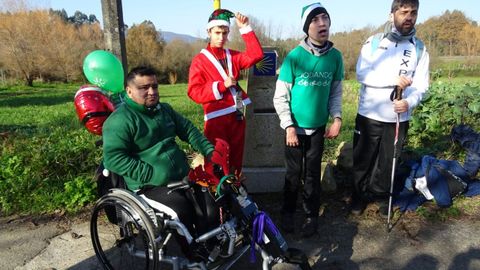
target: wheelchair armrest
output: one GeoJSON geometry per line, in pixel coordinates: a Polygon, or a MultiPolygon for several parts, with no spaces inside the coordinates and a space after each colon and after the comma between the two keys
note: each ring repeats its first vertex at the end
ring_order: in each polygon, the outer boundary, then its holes
{"type": "Polygon", "coordinates": [[[191,187],[191,183],[188,178],[189,177],[184,177],[182,180],[173,182],[167,184],[167,188],[171,190],[180,189],[186,189],[190,187],[191,187]]]}

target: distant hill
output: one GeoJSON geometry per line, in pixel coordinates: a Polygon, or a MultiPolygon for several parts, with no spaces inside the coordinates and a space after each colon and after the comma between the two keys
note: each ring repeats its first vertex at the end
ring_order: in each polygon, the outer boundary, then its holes
{"type": "Polygon", "coordinates": [[[167,43],[173,40],[178,39],[182,40],[189,43],[192,43],[201,39],[199,38],[184,34],[180,34],[172,32],[166,31],[161,31],[162,36],[163,38],[167,43]]]}

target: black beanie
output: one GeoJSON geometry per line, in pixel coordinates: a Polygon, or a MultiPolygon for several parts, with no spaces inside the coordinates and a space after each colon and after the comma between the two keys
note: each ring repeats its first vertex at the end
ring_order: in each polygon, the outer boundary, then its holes
{"type": "Polygon", "coordinates": [[[327,11],[322,5],[322,4],[318,2],[319,3],[314,3],[304,7],[302,10],[302,18],[303,30],[308,36],[308,32],[309,26],[313,18],[319,14],[326,13],[330,20],[330,17],[327,11]]]}

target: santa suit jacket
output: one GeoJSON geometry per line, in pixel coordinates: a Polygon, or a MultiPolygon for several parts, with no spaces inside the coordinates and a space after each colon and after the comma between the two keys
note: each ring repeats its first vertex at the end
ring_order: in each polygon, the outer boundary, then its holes
{"type": "Polygon", "coordinates": [[[236,98],[237,91],[242,91],[242,101],[245,106],[251,102],[247,95],[239,86],[227,88],[224,85],[224,81],[230,76],[238,80],[241,70],[252,66],[263,58],[263,50],[255,34],[250,26],[239,29],[246,46],[245,52],[239,52],[234,50],[224,49],[224,54],[226,57],[227,70],[225,70],[212,52],[212,48],[203,49],[192,61],[189,72],[188,96],[195,102],[203,105],[205,117],[205,121],[220,116],[235,112],[237,103],[236,98]]]}

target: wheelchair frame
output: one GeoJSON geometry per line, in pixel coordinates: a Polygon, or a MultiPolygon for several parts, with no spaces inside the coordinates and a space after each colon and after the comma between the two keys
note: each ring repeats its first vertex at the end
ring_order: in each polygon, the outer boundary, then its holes
{"type": "MultiPolygon", "coordinates": [[[[91,219],[90,229],[93,246],[97,257],[105,269],[112,270],[119,270],[112,266],[112,259],[108,257],[108,251],[104,250],[101,241],[102,237],[99,233],[99,228],[105,220],[101,215],[103,210],[108,216],[108,212],[112,213],[114,208],[115,217],[109,216],[109,225],[118,226],[119,234],[124,238],[115,241],[114,245],[126,245],[128,255],[145,261],[145,265],[142,269],[154,270],[158,269],[160,263],[167,263],[171,265],[173,270],[188,269],[211,269],[226,270],[235,264],[249,249],[249,245],[236,247],[240,240],[236,232],[237,221],[234,217],[216,228],[194,239],[183,224],[179,221],[172,219],[164,213],[152,207],[143,197],[125,189],[113,188],[98,200],[94,207],[91,219]],[[227,258],[219,264],[214,262],[207,264],[203,262],[192,262],[183,257],[167,255],[165,248],[175,231],[186,238],[189,243],[195,242],[201,243],[215,237],[228,240],[227,258]],[[142,236],[144,250],[137,250],[134,243],[137,239],[138,235],[142,236]],[[138,232],[136,236],[132,231],[132,226],[138,232]]],[[[256,249],[260,252],[262,259],[262,270],[268,270],[274,258],[256,244],[256,249]]]]}

